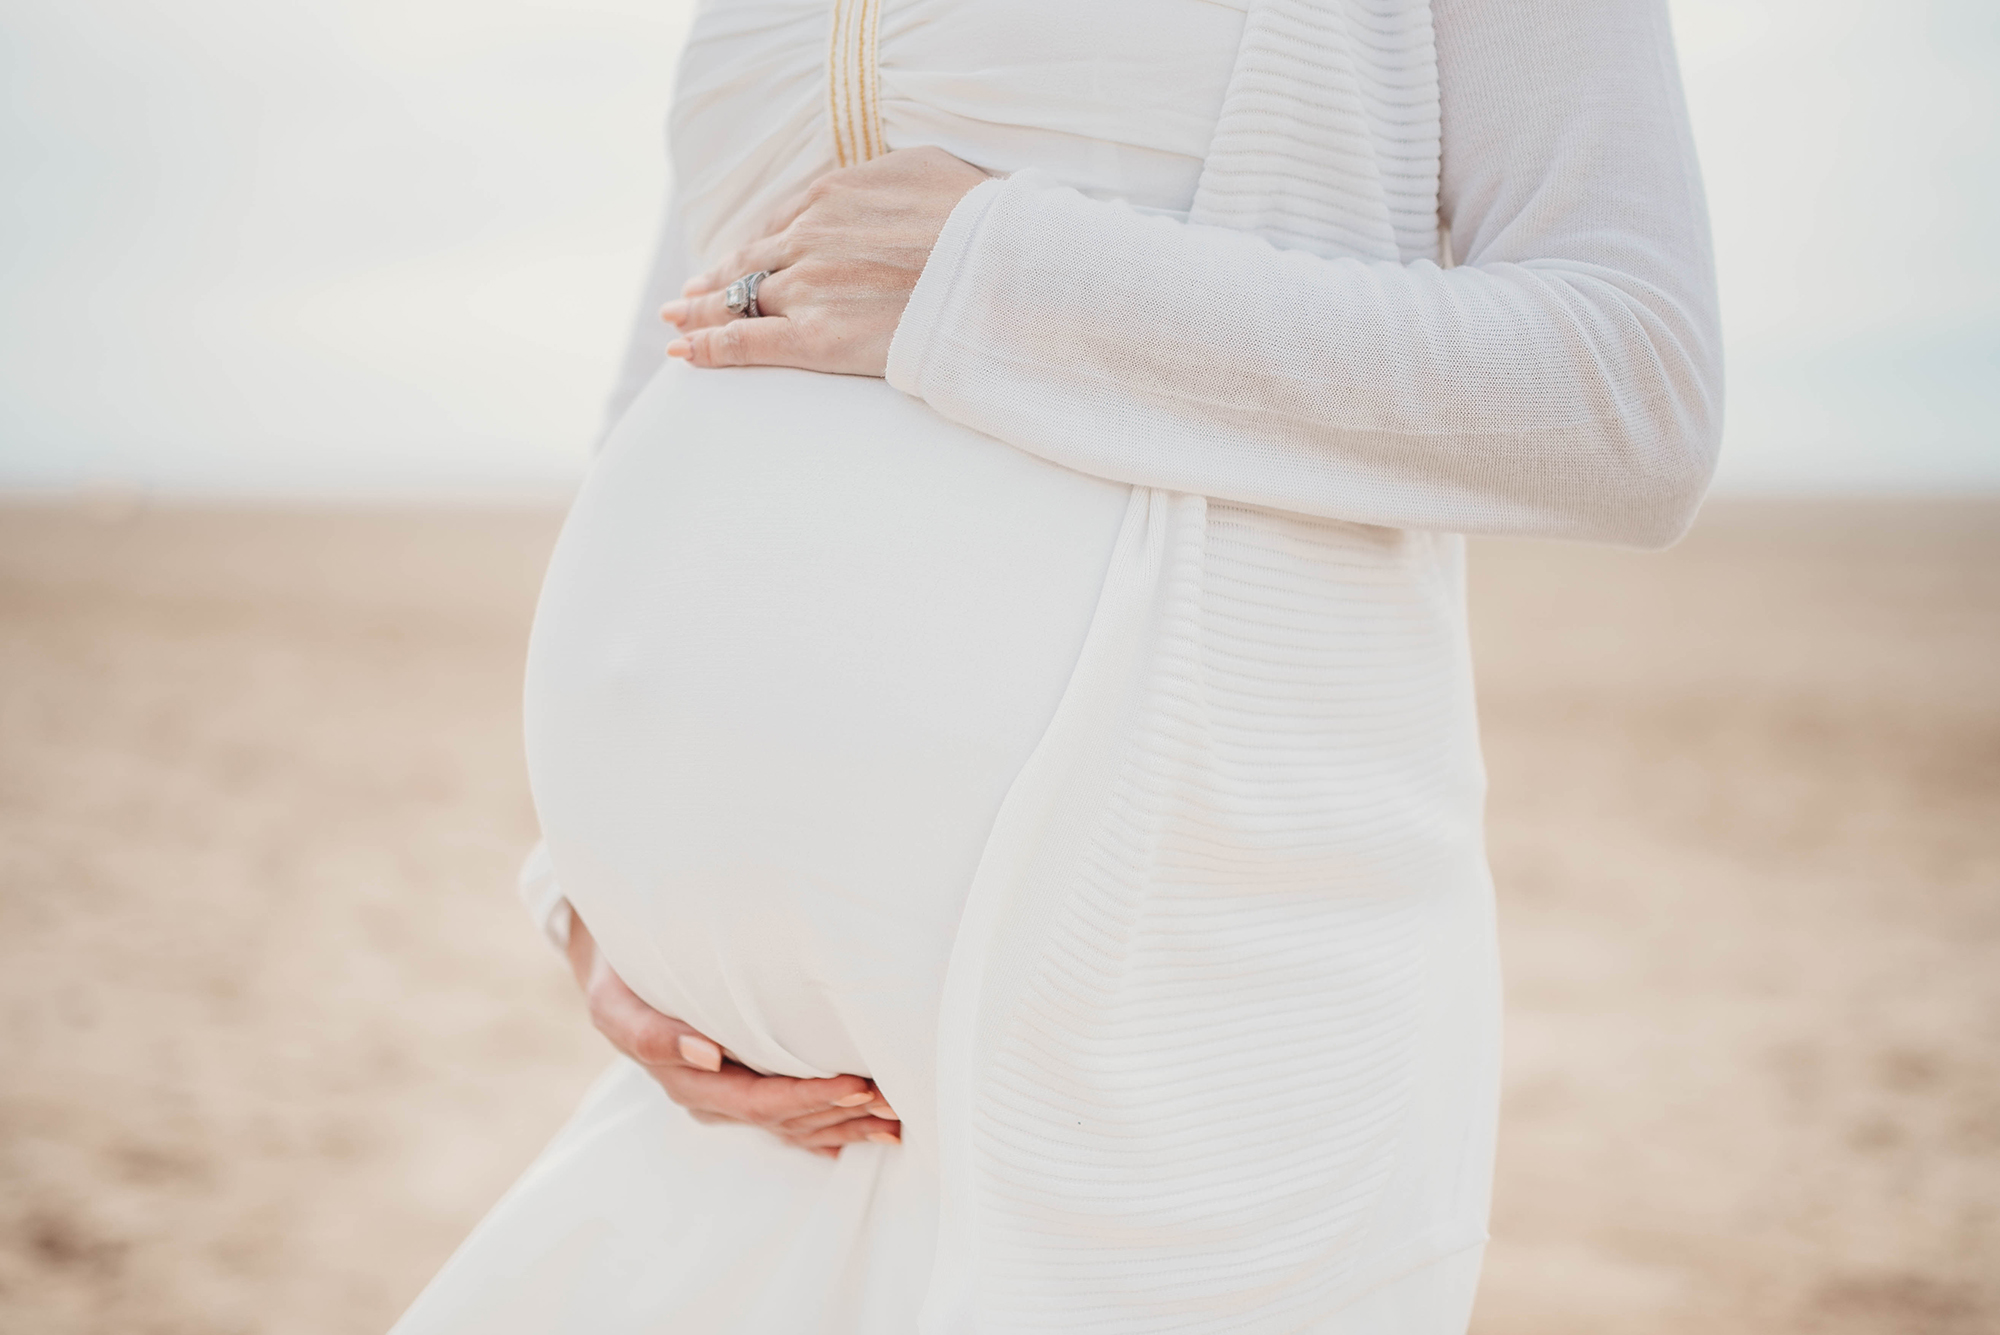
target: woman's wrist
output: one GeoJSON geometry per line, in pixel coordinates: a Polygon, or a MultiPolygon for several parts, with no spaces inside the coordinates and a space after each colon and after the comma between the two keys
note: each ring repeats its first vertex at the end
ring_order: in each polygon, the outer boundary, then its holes
{"type": "Polygon", "coordinates": [[[923,368],[931,345],[941,335],[956,278],[976,239],[982,221],[1010,177],[995,177],[972,188],[961,197],[946,219],[891,336],[884,373],[890,385],[920,399],[923,368]]]}

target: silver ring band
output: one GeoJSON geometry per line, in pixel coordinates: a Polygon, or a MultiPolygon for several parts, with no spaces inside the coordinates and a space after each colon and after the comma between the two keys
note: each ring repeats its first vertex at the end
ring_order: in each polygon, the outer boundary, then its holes
{"type": "Polygon", "coordinates": [[[725,291],[725,305],[732,314],[749,318],[761,318],[761,313],[758,303],[758,287],[769,275],[769,271],[758,271],[735,280],[725,291]]]}

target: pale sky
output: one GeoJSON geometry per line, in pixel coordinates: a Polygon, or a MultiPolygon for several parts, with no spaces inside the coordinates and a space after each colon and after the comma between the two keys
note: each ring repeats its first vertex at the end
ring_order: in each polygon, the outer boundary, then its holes
{"type": "MultiPolygon", "coordinates": [[[[687,0],[290,0],[281,6],[242,0],[14,0],[0,16],[0,171],[0,490],[132,485],[167,493],[486,495],[561,491],[580,477],[634,299],[665,177],[661,125],[687,0]]],[[[1674,0],[1673,9],[1714,219],[1729,352],[1729,419],[1721,486],[1738,492],[2000,491],[2000,3],[1976,0],[1674,0]]]]}

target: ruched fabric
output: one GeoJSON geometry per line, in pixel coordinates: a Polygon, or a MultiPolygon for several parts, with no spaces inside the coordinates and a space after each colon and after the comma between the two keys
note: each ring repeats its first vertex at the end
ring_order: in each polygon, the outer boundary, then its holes
{"type": "Polygon", "coordinates": [[[767,219],[819,174],[899,148],[934,145],[1002,175],[1031,166],[1095,199],[1119,200],[1143,211],[1186,217],[1202,171],[1246,19],[1241,0],[1127,0],[1114,4],[1032,0],[1014,5],[962,0],[711,0],[700,8],[683,54],[669,129],[677,202],[690,262],[700,268],[759,235],[767,219]]]}

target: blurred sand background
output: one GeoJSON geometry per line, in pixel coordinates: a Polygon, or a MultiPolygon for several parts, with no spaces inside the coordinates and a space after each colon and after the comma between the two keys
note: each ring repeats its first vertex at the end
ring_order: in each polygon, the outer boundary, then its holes
{"type": "MultiPolygon", "coordinates": [[[[555,513],[145,509],[110,501],[0,512],[0,1331],[326,1335],[382,1330],[560,1121],[606,1058],[562,970],[515,907],[510,878],[534,831],[519,751],[516,697],[526,629],[555,513]]],[[[1975,1335],[2000,1322],[2000,504],[1736,504],[1716,508],[1686,544],[1663,556],[1514,542],[1476,545],[1474,602],[1510,1000],[1507,1092],[1495,1225],[1477,1335],[1975,1335]]]]}

